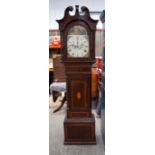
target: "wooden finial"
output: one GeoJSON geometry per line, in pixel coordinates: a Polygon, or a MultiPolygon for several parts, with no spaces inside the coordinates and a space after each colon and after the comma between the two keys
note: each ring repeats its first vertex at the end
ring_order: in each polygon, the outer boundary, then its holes
{"type": "Polygon", "coordinates": [[[79,5],[75,5],[76,9],[76,10],[75,14],[78,15],[79,15],[79,5]]]}

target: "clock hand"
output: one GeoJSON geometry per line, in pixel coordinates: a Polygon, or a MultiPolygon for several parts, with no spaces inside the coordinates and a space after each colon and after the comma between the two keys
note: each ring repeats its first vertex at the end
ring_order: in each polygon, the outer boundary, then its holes
{"type": "Polygon", "coordinates": [[[78,40],[79,38],[77,36],[77,48],[78,46],[78,40]]]}

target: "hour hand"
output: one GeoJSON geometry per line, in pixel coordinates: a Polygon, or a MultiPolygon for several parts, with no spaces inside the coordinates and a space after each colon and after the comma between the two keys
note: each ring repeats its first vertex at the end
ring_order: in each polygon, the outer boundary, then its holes
{"type": "Polygon", "coordinates": [[[78,37],[77,40],[77,48],[78,46],[79,43],[78,42],[78,37]]]}

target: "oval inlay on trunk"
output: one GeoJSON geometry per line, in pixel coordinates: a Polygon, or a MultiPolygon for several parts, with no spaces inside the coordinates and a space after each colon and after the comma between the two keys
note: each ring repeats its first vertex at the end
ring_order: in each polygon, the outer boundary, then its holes
{"type": "Polygon", "coordinates": [[[81,93],[79,92],[77,92],[77,99],[80,100],[81,98],[81,93]]]}

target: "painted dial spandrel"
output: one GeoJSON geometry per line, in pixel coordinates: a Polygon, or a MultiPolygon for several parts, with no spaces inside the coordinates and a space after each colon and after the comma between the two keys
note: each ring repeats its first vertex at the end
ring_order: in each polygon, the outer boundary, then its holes
{"type": "Polygon", "coordinates": [[[67,38],[67,49],[68,57],[88,57],[89,55],[89,38],[86,30],[83,26],[77,25],[75,26],[74,26],[69,30],[67,38]]]}

